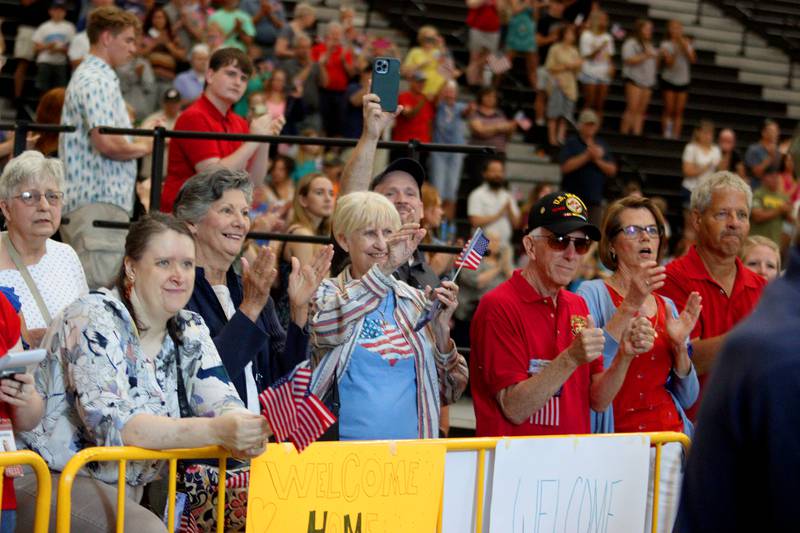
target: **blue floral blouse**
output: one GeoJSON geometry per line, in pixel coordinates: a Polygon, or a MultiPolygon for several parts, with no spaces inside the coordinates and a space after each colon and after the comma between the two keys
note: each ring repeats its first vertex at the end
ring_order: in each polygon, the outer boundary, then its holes
{"type": "MultiPolygon", "coordinates": [[[[79,298],[54,319],[42,343],[49,353],[36,372],[36,386],[46,402],[44,418],[34,430],[22,434],[23,441],[46,460],[51,469],[61,471],[75,453],[90,446],[123,446],[122,429],[131,418],[142,413],[179,418],[175,345],[167,334],[158,355],[151,361],[142,353],[138,335],[130,315],[115,291],[97,291],[79,298]]],[[[184,340],[180,350],[181,367],[189,405],[195,416],[214,417],[233,410],[246,410],[226,372],[207,328],[199,314],[183,310],[177,317],[179,335],[184,340]]],[[[159,461],[128,462],[126,478],[128,485],[139,485],[149,482],[157,476],[162,465],[159,461]]],[[[87,468],[92,476],[109,483],[117,482],[118,467],[115,462],[89,463],[87,468]]]]}

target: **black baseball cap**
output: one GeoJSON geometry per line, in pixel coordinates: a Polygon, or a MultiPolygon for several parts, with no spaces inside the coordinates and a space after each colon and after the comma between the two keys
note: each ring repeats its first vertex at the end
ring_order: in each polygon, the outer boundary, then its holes
{"type": "Polygon", "coordinates": [[[374,178],[370,186],[370,190],[374,190],[377,185],[390,173],[399,171],[409,174],[415,181],[420,189],[426,178],[425,170],[419,162],[411,158],[399,158],[392,162],[379,174],[374,178]]]}
{"type": "Polygon", "coordinates": [[[599,229],[588,221],[588,211],[583,201],[576,195],[564,192],[555,192],[544,196],[532,207],[529,215],[527,233],[538,227],[543,227],[558,235],[565,235],[578,230],[584,230],[588,237],[595,241],[599,241],[601,237],[599,229]]]}
{"type": "Polygon", "coordinates": [[[163,102],[177,102],[181,99],[180,94],[176,89],[170,88],[165,91],[163,95],[163,102]]]}

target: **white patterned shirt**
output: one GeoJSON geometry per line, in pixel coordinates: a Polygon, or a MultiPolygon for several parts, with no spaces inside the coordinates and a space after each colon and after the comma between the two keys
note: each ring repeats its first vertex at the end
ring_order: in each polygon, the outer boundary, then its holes
{"type": "MultiPolygon", "coordinates": [[[[71,246],[50,239],[46,240],[46,252],[39,262],[27,268],[41,295],[51,317],[55,317],[63,309],[89,290],[83,269],[76,253],[71,246]]],[[[48,327],[31,292],[19,271],[13,268],[0,271],[0,286],[12,287],[21,301],[21,308],[27,327],[31,329],[48,327]]]]}
{"type": "Polygon", "coordinates": [[[90,53],[74,72],[66,90],[61,125],[76,125],[76,132],[60,134],[59,153],[65,164],[66,176],[65,204],[64,211],[68,213],[84,205],[96,203],[108,203],[118,206],[132,214],[134,202],[134,190],[137,166],[135,160],[117,161],[104,156],[91,143],[90,130],[100,126],[131,128],[131,123],[119,85],[119,79],[111,66],[90,53]]]}
{"type": "MultiPolygon", "coordinates": [[[[181,416],[178,394],[176,347],[169,335],[165,336],[159,353],[152,359],[143,354],[138,334],[129,313],[120,300],[117,292],[104,289],[81,297],[55,317],[42,345],[49,353],[39,365],[35,374],[36,387],[45,401],[45,413],[39,425],[31,431],[20,433],[21,440],[44,459],[52,470],[61,471],[76,452],[92,446],[123,446],[122,431],[127,422],[140,413],[177,418],[181,416]]],[[[180,349],[180,365],[188,406],[194,417],[214,417],[233,411],[245,412],[245,408],[230,380],[207,328],[200,315],[183,309],[176,316],[176,329],[183,343],[180,349]]],[[[153,480],[164,465],[159,461],[128,461],[126,476],[128,484],[138,486],[153,480]]],[[[113,462],[94,462],[80,472],[109,483],[116,483],[118,476],[118,465],[113,462]]]]}

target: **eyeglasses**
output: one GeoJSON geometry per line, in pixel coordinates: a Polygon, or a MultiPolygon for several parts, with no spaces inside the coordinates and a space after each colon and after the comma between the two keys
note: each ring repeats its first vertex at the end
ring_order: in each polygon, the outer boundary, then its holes
{"type": "Polygon", "coordinates": [[[14,196],[15,199],[19,199],[27,206],[32,206],[38,204],[43,196],[51,206],[57,206],[64,196],[64,193],[60,191],[48,191],[44,193],[35,190],[33,191],[24,191],[18,195],[14,196]]]}
{"type": "Polygon", "coordinates": [[[534,236],[535,239],[547,239],[548,245],[552,250],[559,251],[565,251],[569,246],[570,242],[574,244],[574,247],[577,254],[582,255],[587,253],[592,243],[591,239],[584,237],[572,237],[553,234],[555,235],[539,236],[534,236]]]}
{"type": "Polygon", "coordinates": [[[661,236],[661,233],[657,225],[640,226],[638,225],[630,225],[619,228],[614,234],[622,233],[625,238],[632,239],[638,238],[640,236],[645,233],[650,237],[657,238],[661,236]]]}

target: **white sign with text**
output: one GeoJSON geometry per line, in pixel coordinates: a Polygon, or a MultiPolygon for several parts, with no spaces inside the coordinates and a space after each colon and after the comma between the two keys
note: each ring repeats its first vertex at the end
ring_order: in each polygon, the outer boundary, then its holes
{"type": "Polygon", "coordinates": [[[616,435],[600,438],[571,437],[536,439],[508,439],[499,441],[495,451],[490,514],[490,533],[626,533],[642,531],[645,523],[650,447],[649,437],[616,435]]]}

